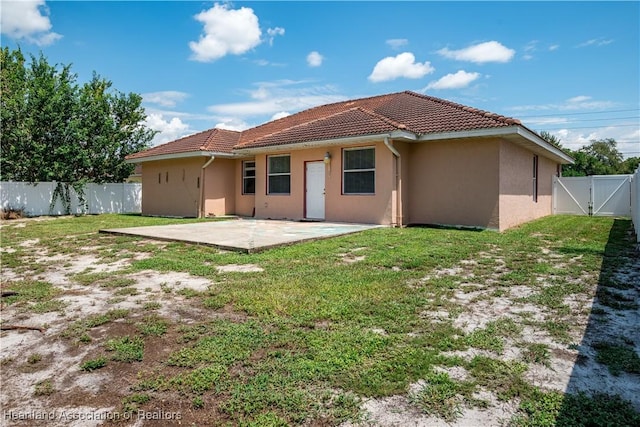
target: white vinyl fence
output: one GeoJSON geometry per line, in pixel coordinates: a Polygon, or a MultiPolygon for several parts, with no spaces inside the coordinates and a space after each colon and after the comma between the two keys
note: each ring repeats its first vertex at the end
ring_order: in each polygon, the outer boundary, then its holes
{"type": "Polygon", "coordinates": [[[631,216],[631,193],[632,175],[597,175],[599,176],[575,177],[554,177],[553,194],[553,213],[558,214],[570,214],[604,216],[631,216]]]}
{"type": "Polygon", "coordinates": [[[636,236],[638,242],[640,242],[640,166],[632,176],[631,189],[631,200],[632,222],[633,222],[636,236]]]}
{"type": "MultiPolygon", "coordinates": [[[[94,184],[90,183],[85,186],[86,210],[81,205],[75,191],[70,186],[71,214],[132,213],[141,213],[142,183],[120,183],[94,184]]],[[[23,182],[0,182],[0,208],[5,209],[24,209],[27,216],[54,215],[61,215],[65,214],[62,201],[59,196],[52,210],[50,208],[57,182],[42,182],[35,184],[23,182]]]]}

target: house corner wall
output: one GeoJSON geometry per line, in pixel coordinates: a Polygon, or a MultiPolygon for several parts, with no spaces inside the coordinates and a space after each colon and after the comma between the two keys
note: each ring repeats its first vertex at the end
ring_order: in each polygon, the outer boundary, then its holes
{"type": "Polygon", "coordinates": [[[402,211],[401,210],[402,218],[402,225],[404,226],[408,225],[410,216],[410,207],[412,202],[410,194],[411,185],[410,180],[410,167],[411,145],[405,142],[400,142],[394,141],[393,144],[401,156],[401,167],[400,176],[401,180],[400,187],[400,192],[402,211]]]}
{"type": "Polygon", "coordinates": [[[443,140],[411,144],[408,175],[410,183],[407,193],[402,200],[410,199],[408,224],[433,224],[477,227],[493,229],[499,228],[499,156],[500,144],[498,140],[489,139],[443,140]]]}
{"type": "Polygon", "coordinates": [[[148,215],[190,217],[198,217],[198,205],[200,190],[198,183],[201,168],[204,163],[204,158],[188,158],[180,159],[144,162],[142,169],[142,179],[144,183],[142,187],[142,215],[148,215]]]}
{"type": "Polygon", "coordinates": [[[217,216],[233,214],[235,210],[236,180],[235,182],[236,160],[232,159],[217,158],[205,168],[204,178],[204,216],[217,216]]]}
{"type": "Polygon", "coordinates": [[[500,220],[499,229],[502,231],[534,219],[552,214],[552,198],[553,178],[557,172],[557,162],[542,156],[538,155],[538,198],[536,203],[533,198],[533,161],[534,153],[524,148],[507,141],[502,141],[500,145],[500,220]]]}

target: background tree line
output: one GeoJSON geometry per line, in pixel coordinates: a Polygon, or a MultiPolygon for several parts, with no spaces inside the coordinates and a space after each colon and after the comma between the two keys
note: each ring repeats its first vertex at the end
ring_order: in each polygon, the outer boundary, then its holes
{"type": "Polygon", "coordinates": [[[89,82],[79,85],[70,65],[50,65],[41,52],[39,58],[31,55],[29,63],[20,49],[14,50],[4,47],[0,55],[0,86],[1,118],[0,179],[26,182],[55,181],[66,183],[79,187],[87,182],[122,182],[132,173],[133,165],[124,163],[125,156],[146,148],[156,132],[143,126],[146,116],[140,95],[133,93],[125,94],[111,88],[112,82],[95,73],[89,82]]]}
{"type": "Polygon", "coordinates": [[[548,142],[565,152],[573,158],[575,162],[573,165],[563,165],[562,172],[562,176],[580,176],[599,175],[622,174],[633,174],[640,164],[640,157],[632,157],[624,159],[622,154],[617,150],[617,142],[611,138],[596,140],[592,140],[589,145],[584,146],[575,151],[566,148],[562,146],[560,139],[546,131],[541,131],[540,136],[548,142]]]}

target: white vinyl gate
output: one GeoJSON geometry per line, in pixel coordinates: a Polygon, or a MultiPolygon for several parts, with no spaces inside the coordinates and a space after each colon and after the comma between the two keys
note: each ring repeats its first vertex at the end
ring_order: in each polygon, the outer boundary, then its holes
{"type": "Polygon", "coordinates": [[[554,214],[575,214],[603,216],[631,216],[631,187],[632,175],[599,175],[584,177],[554,177],[553,194],[553,208],[554,214]]]}

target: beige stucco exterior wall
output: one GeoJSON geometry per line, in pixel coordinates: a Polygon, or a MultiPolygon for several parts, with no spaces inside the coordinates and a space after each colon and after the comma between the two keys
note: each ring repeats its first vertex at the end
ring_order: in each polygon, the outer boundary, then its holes
{"type": "MultiPolygon", "coordinates": [[[[242,161],[247,159],[216,159],[206,168],[203,185],[205,215],[233,214],[261,218],[301,220],[305,217],[305,162],[322,161],[327,150],[331,155],[331,163],[325,166],[325,220],[330,221],[368,223],[389,225],[396,224],[398,200],[401,196],[403,224],[440,224],[479,227],[502,230],[552,213],[552,180],[557,170],[557,163],[539,155],[538,186],[538,201],[534,203],[532,181],[533,153],[506,140],[490,139],[436,141],[415,143],[393,141],[394,145],[401,155],[400,171],[394,156],[382,141],[365,144],[286,151],[272,154],[289,154],[291,158],[291,191],[289,195],[267,195],[267,154],[256,155],[256,195],[242,195],[242,161]],[[374,147],[376,159],[375,195],[342,195],[342,156],[343,148],[374,147]],[[398,171],[401,179],[401,191],[396,187],[398,171]]],[[[198,215],[200,191],[197,184],[207,157],[145,162],[142,169],[143,187],[142,209],[144,215],[186,216],[193,217],[198,215]]]]}
{"type": "Polygon", "coordinates": [[[327,194],[326,204],[327,220],[334,221],[369,223],[389,225],[394,222],[393,214],[395,198],[394,193],[395,181],[394,166],[395,161],[392,152],[381,141],[374,144],[363,144],[362,147],[373,146],[375,150],[376,169],[375,178],[375,195],[342,195],[342,148],[355,148],[356,146],[334,148],[330,151],[332,155],[332,178],[327,194]]]}
{"type": "Polygon", "coordinates": [[[235,214],[241,216],[250,217],[254,215],[255,195],[251,194],[242,194],[243,188],[243,168],[243,161],[254,160],[253,158],[248,158],[242,159],[235,160],[235,170],[234,174],[235,180],[235,214]]]}
{"type": "Polygon", "coordinates": [[[234,214],[236,210],[235,202],[236,188],[236,181],[234,178],[237,160],[233,159],[215,158],[204,171],[204,208],[203,212],[204,216],[216,216],[234,214]]]}
{"type": "Polygon", "coordinates": [[[395,175],[393,173],[394,159],[392,154],[381,140],[380,142],[350,146],[346,148],[365,147],[375,147],[376,164],[375,195],[342,195],[342,151],[343,147],[337,146],[325,148],[317,148],[279,152],[274,154],[291,154],[291,190],[289,195],[267,195],[267,154],[256,155],[256,186],[255,205],[256,217],[261,218],[300,220],[305,216],[305,162],[322,161],[327,150],[331,155],[331,163],[325,166],[325,217],[327,221],[391,224],[395,175]]]}
{"type": "Polygon", "coordinates": [[[403,202],[409,201],[408,218],[406,222],[410,224],[441,224],[461,226],[470,226],[499,229],[499,173],[500,141],[493,139],[455,140],[434,141],[411,144],[409,148],[408,165],[409,184],[407,194],[403,196],[403,202]]]}
{"type": "Polygon", "coordinates": [[[410,176],[410,162],[409,160],[412,152],[411,149],[412,145],[405,142],[392,141],[393,145],[400,154],[400,160],[402,163],[400,167],[400,192],[397,196],[401,198],[402,210],[402,225],[405,226],[409,224],[410,210],[412,203],[410,191],[412,187],[410,176]]]}
{"type": "Polygon", "coordinates": [[[501,231],[520,224],[552,213],[552,195],[553,177],[557,172],[557,163],[542,156],[538,156],[538,199],[536,203],[533,199],[533,161],[534,153],[507,141],[503,141],[500,146],[500,224],[499,228],[501,231]]]}
{"type": "Polygon", "coordinates": [[[202,158],[179,159],[145,162],[142,168],[142,178],[144,183],[142,189],[142,214],[147,215],[178,216],[193,217],[198,216],[198,205],[199,195],[198,180],[200,176],[200,171],[206,159],[202,158]]]}
{"type": "Polygon", "coordinates": [[[197,217],[201,190],[198,186],[199,181],[203,180],[204,208],[203,212],[205,216],[215,216],[231,214],[246,215],[250,216],[253,211],[253,196],[241,195],[241,161],[233,159],[216,158],[206,169],[202,180],[202,167],[208,161],[210,157],[195,157],[191,158],[144,162],[142,170],[143,183],[142,211],[144,215],[197,217]],[[157,180],[160,175],[160,184],[157,180]]]}

